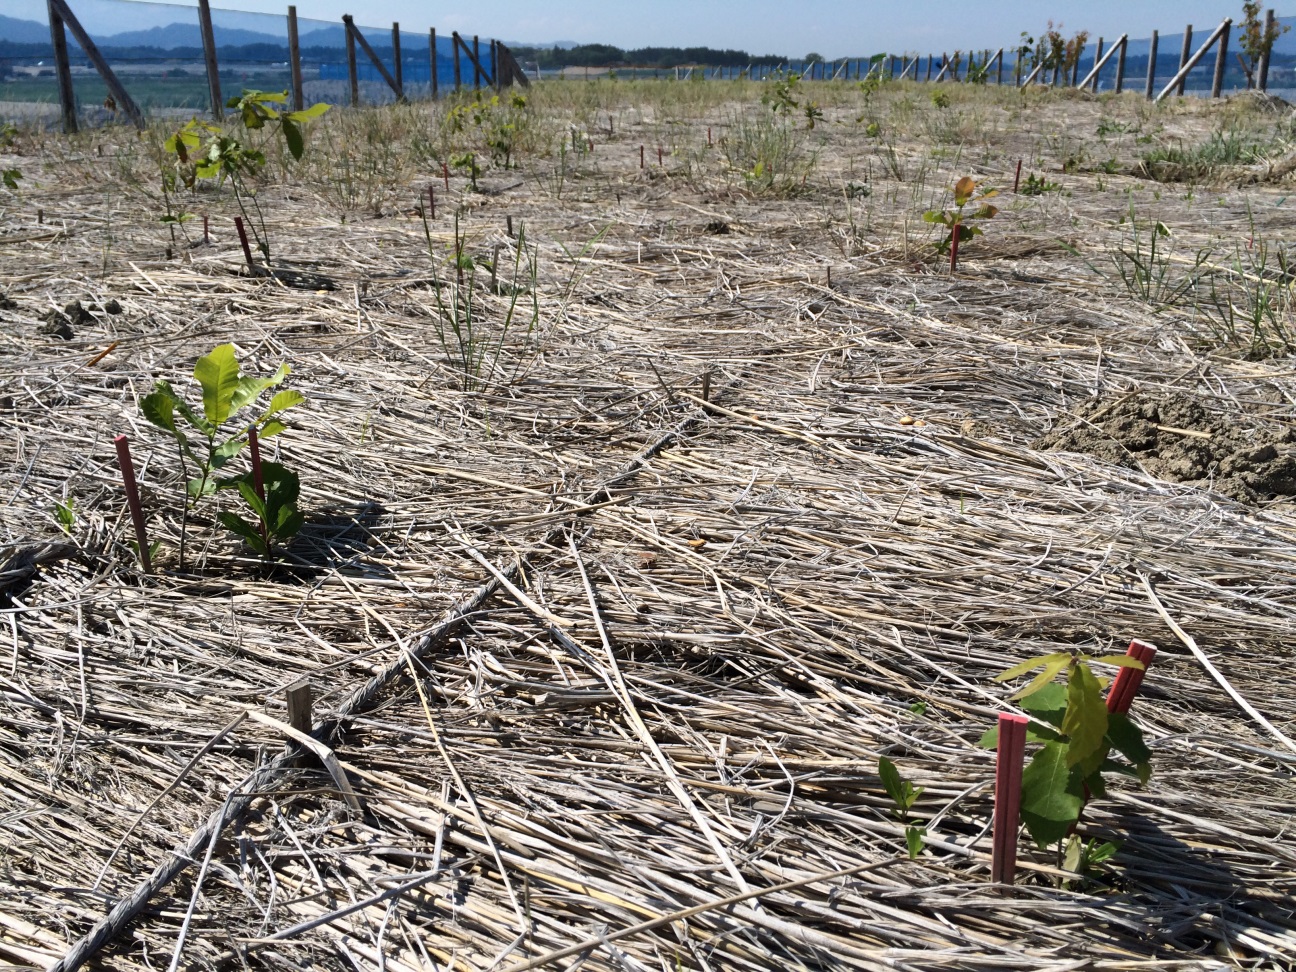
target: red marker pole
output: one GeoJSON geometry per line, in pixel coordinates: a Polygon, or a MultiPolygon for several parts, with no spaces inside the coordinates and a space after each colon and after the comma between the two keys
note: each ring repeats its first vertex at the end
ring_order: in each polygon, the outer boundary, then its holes
{"type": "Polygon", "coordinates": [[[434,221],[436,217],[435,191],[433,185],[428,185],[429,211],[429,218],[434,221]]]}
{"type": "Polygon", "coordinates": [[[663,149],[659,146],[657,150],[659,167],[663,164],[663,149]]]}
{"type": "Polygon", "coordinates": [[[123,434],[115,437],[114,441],[124,486],[137,540],[139,558],[145,573],[151,573],[152,568],[145,523],[127,437],[123,434]]]}
{"type": "Polygon", "coordinates": [[[995,883],[1012,884],[1015,876],[1016,848],[1020,812],[1021,792],[1027,717],[1015,714],[1001,713],[998,721],[999,731],[997,752],[995,800],[992,839],[993,843],[991,877],[995,883]]]}
{"type": "Polygon", "coordinates": [[[255,274],[256,270],[247,234],[241,217],[235,216],[234,220],[239,238],[241,243],[247,265],[251,273],[255,274]]]}
{"type": "Polygon", "coordinates": [[[959,227],[955,226],[951,239],[950,260],[950,270],[952,274],[955,271],[957,263],[959,240],[959,227]]]}
{"type": "Polygon", "coordinates": [[[712,129],[709,125],[707,130],[708,136],[708,146],[711,147],[713,143],[712,142],[712,129]]]}
{"type": "Polygon", "coordinates": [[[1128,712],[1146,674],[1157,654],[1157,650],[1154,646],[1134,639],[1127,650],[1127,655],[1143,663],[1143,669],[1129,668],[1121,668],[1111,686],[1107,699],[1107,708],[1110,713],[1124,714],[1128,712]]]}
{"type": "Polygon", "coordinates": [[[442,167],[445,190],[448,193],[450,189],[448,167],[447,163],[443,162],[442,167]]]}
{"type": "Polygon", "coordinates": [[[264,504],[265,495],[258,435],[255,427],[250,427],[248,431],[248,437],[255,492],[264,504]]]}
{"type": "Polygon", "coordinates": [[[641,171],[645,166],[645,148],[641,143],[640,150],[640,165],[641,171]]]}
{"type": "Polygon", "coordinates": [[[1014,184],[1014,193],[1017,193],[1020,182],[1020,178],[1022,167],[1022,160],[1019,160],[1016,166],[1016,172],[1014,184]]]}

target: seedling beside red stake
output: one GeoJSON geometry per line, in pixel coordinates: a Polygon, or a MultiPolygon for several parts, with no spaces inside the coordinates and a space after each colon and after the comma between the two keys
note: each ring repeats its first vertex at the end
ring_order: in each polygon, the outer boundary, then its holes
{"type": "Polygon", "coordinates": [[[255,265],[250,247],[249,240],[241,217],[235,216],[234,221],[244,254],[246,263],[251,273],[255,274],[257,269],[255,265]]]}

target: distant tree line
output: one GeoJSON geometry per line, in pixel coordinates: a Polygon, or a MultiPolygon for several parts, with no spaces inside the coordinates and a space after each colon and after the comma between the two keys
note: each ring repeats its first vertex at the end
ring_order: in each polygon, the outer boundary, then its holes
{"type": "Polygon", "coordinates": [[[517,46],[510,48],[518,61],[537,62],[541,69],[558,69],[570,66],[583,67],[617,67],[630,66],[664,68],[688,64],[702,64],[713,66],[777,65],[785,62],[787,58],[777,55],[754,56],[745,51],[729,49],[723,50],[706,47],[649,47],[626,50],[612,45],[600,44],[587,44],[569,48],[552,48],[517,46]]]}

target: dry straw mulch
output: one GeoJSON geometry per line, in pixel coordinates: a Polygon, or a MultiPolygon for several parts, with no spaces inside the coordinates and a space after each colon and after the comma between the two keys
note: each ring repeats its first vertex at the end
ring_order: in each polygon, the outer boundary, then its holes
{"type": "MultiPolygon", "coordinates": [[[[599,164],[561,201],[526,181],[464,217],[478,253],[512,252],[502,215],[524,220],[540,254],[541,327],[508,345],[520,376],[475,392],[458,391],[433,327],[430,267],[412,211],[338,223],[304,200],[281,199],[269,227],[285,262],[331,277],[339,289],[317,292],[242,276],[227,223],[185,262],[160,260],[159,234],[136,204],[57,177],[0,215],[0,284],[16,305],[0,312],[4,540],[29,554],[6,573],[0,660],[0,958],[16,967],[49,966],[156,868],[178,873],[95,960],[113,969],[200,967],[447,969],[1280,969],[1296,954],[1292,647],[1296,514],[1281,496],[1235,501],[1203,484],[1176,484],[1136,464],[1031,446],[1044,434],[1081,425],[1093,401],[1188,395],[1245,438],[1292,429],[1292,360],[1247,362],[1208,351],[1186,321],[1132,303],[1094,270],[1123,201],[1120,177],[1074,176],[1074,197],[1013,202],[952,278],[898,231],[849,231],[838,184],[864,140],[830,129],[805,196],[755,200],[682,171],[650,180],[637,174],[639,133],[626,121],[599,164]],[[1008,891],[987,882],[993,757],[976,742],[1009,701],[992,676],[1017,660],[1055,650],[1120,651],[1135,636],[1163,649],[1134,709],[1155,754],[1150,785],[1119,784],[1085,811],[1081,834],[1121,842],[1120,854],[1086,880],[1022,842],[1019,885],[1008,891]],[[310,402],[278,447],[302,477],[308,524],[279,571],[266,574],[201,513],[189,539],[196,567],[176,566],[178,469],[134,404],[158,376],[182,382],[197,355],[227,339],[262,373],[285,359],[310,402]],[[111,438],[129,431],[164,569],[146,577],[133,565],[111,438]],[[326,761],[284,755],[285,687],[309,677],[326,761]],[[912,813],[929,837],[914,861],[876,773],[884,754],[925,791],[912,813]],[[75,297],[91,312],[67,341],[40,331],[44,316],[75,297]],[[1249,717],[1169,624],[1200,648],[1266,724],[1249,717]],[[67,489],[79,517],[68,548],[50,513],[67,489]],[[600,246],[575,255],[609,221],[600,246]]],[[[874,173],[874,219],[907,212],[909,187],[874,173]]],[[[1160,215],[1186,235],[1207,232],[1189,202],[1166,198],[1160,215]]],[[[1213,215],[1215,232],[1241,232],[1241,195],[1213,215]]],[[[1018,146],[1005,142],[976,165],[1005,172],[1018,146]]],[[[1036,131],[1088,105],[1041,107],[1036,131]]],[[[505,297],[478,294],[498,315],[505,297]]]]}

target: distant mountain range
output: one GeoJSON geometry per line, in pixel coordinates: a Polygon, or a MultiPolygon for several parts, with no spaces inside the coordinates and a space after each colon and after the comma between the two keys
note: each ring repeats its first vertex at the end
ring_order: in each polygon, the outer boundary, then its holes
{"type": "MultiPolygon", "coordinates": [[[[152,48],[164,50],[201,48],[202,43],[200,30],[196,23],[175,23],[143,30],[133,30],[110,35],[92,34],[97,45],[109,48],[152,48]]],[[[0,15],[0,43],[9,42],[16,44],[48,44],[51,38],[47,24],[0,15]]],[[[284,33],[276,34],[214,25],[214,37],[219,47],[267,44],[281,47],[286,45],[286,17],[284,33]]],[[[306,31],[299,36],[302,48],[320,47],[339,48],[345,46],[345,31],[341,23],[306,31]]],[[[429,38],[427,33],[420,31],[402,31],[402,48],[410,49],[426,48],[429,38]]],[[[542,44],[506,43],[510,46],[570,49],[579,45],[573,41],[559,41],[542,44]]],[[[372,29],[367,36],[372,45],[388,47],[390,35],[386,29],[375,33],[372,29]]],[[[69,33],[68,42],[75,47],[75,40],[69,33]]],[[[443,38],[438,37],[438,49],[442,47],[443,38]]],[[[448,32],[443,40],[449,44],[448,32]]]]}

